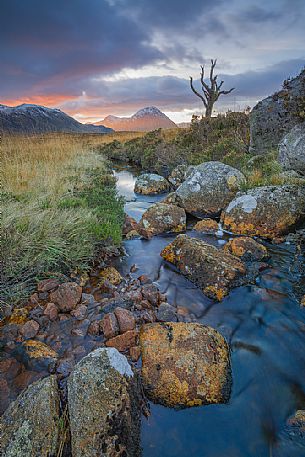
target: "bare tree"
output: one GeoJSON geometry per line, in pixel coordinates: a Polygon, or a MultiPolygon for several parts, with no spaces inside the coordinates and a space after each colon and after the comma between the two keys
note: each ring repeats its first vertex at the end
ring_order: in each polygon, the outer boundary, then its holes
{"type": "Polygon", "coordinates": [[[211,117],[214,104],[218,99],[222,95],[226,95],[232,92],[235,89],[233,88],[227,91],[221,89],[224,82],[223,80],[218,83],[217,81],[218,75],[214,75],[214,69],[217,63],[217,59],[211,59],[210,78],[209,76],[210,82],[210,87],[204,80],[204,67],[202,64],[201,67],[200,81],[201,81],[203,96],[194,88],[193,83],[193,79],[194,78],[190,77],[190,86],[192,90],[202,101],[205,107],[206,111],[205,113],[206,117],[211,117]]]}

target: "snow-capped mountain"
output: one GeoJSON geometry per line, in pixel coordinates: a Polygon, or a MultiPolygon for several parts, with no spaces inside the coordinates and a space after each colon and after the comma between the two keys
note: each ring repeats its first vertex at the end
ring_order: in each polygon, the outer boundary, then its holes
{"type": "Polygon", "coordinates": [[[22,133],[26,134],[37,133],[57,132],[74,133],[106,133],[113,130],[102,125],[82,124],[70,116],[58,109],[54,109],[32,104],[23,104],[15,107],[11,107],[4,105],[0,105],[0,132],[13,133],[22,133]]]}
{"type": "Polygon", "coordinates": [[[176,124],[157,108],[152,106],[141,109],[134,114],[130,117],[119,117],[110,115],[96,124],[98,125],[102,124],[113,129],[117,131],[149,131],[154,130],[160,128],[166,129],[171,128],[175,128],[176,124]]]}

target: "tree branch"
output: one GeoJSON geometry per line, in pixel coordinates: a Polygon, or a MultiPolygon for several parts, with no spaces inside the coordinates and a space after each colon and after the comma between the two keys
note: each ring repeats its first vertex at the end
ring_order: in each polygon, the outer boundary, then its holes
{"type": "Polygon", "coordinates": [[[190,75],[190,86],[192,90],[195,94],[196,95],[201,99],[204,104],[205,108],[207,108],[207,103],[204,97],[199,93],[197,91],[194,87],[193,84],[193,79],[190,75]]]}

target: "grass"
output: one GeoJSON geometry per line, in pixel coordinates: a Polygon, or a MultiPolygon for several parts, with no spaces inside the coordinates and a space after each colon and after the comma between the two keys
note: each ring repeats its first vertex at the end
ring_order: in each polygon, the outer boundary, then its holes
{"type": "MultiPolygon", "coordinates": [[[[56,135],[23,137],[19,136],[4,136],[1,143],[2,161],[2,189],[1,193],[2,209],[1,231],[2,275],[1,280],[2,300],[9,303],[15,303],[26,298],[33,289],[38,279],[59,274],[69,275],[74,269],[87,270],[103,244],[120,244],[123,219],[123,201],[117,196],[114,179],[105,159],[95,152],[96,146],[113,140],[115,135],[56,135]]],[[[136,134],[117,134],[116,136],[126,140],[136,134]]]]}

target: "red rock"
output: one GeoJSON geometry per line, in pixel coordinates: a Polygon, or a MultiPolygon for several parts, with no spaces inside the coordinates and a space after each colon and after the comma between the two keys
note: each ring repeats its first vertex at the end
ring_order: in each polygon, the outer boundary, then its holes
{"type": "Polygon", "coordinates": [[[138,337],[138,332],[135,330],[131,330],[126,332],[125,333],[112,338],[107,341],[106,344],[107,347],[113,347],[117,349],[118,351],[123,352],[127,350],[131,347],[136,345],[137,335],[138,337]]]}
{"type": "Polygon", "coordinates": [[[141,284],[148,284],[152,282],[149,278],[148,276],[143,274],[144,275],[142,275],[137,279],[139,280],[141,284]]]}
{"type": "Polygon", "coordinates": [[[37,290],[40,292],[48,292],[58,287],[59,286],[59,282],[57,279],[51,278],[50,279],[46,279],[39,282],[37,286],[37,290]]]}
{"type": "Polygon", "coordinates": [[[135,346],[131,347],[129,352],[131,357],[132,361],[136,362],[140,358],[141,352],[141,350],[139,346],[135,346]]]}
{"type": "Polygon", "coordinates": [[[82,293],[82,289],[77,283],[73,282],[68,282],[60,285],[55,291],[50,294],[50,301],[58,305],[60,311],[64,312],[68,312],[75,308],[80,301],[82,293]]]}
{"type": "Polygon", "coordinates": [[[83,305],[78,305],[75,309],[71,311],[71,315],[77,319],[78,320],[82,320],[86,317],[87,311],[87,306],[82,304],[83,305]]]}
{"type": "Polygon", "coordinates": [[[101,327],[105,337],[107,339],[114,337],[119,334],[119,327],[118,322],[116,316],[112,313],[107,313],[103,318],[101,322],[101,327]]]}
{"type": "Polygon", "coordinates": [[[125,214],[125,219],[123,227],[123,235],[127,235],[130,231],[135,230],[137,229],[137,225],[138,225],[135,219],[125,214]]]}
{"type": "Polygon", "coordinates": [[[43,314],[48,317],[51,321],[55,321],[57,319],[58,315],[58,311],[57,306],[53,303],[47,303],[47,304],[44,310],[43,314]]]}
{"type": "Polygon", "coordinates": [[[145,299],[149,301],[153,306],[157,306],[159,301],[159,292],[157,287],[153,284],[145,284],[142,288],[142,294],[144,298],[145,299]]]}
{"type": "Polygon", "coordinates": [[[15,360],[17,359],[11,358],[9,359],[5,359],[0,361],[0,373],[6,375],[4,376],[8,379],[13,379],[17,376],[21,369],[21,367],[20,363],[15,360]]]}
{"type": "Polygon", "coordinates": [[[100,328],[99,321],[93,321],[89,326],[88,330],[88,334],[92,336],[98,336],[100,332],[100,328]]]}
{"type": "Polygon", "coordinates": [[[129,291],[127,295],[130,300],[136,303],[138,303],[142,301],[143,297],[141,291],[138,289],[134,290],[129,291]]]}
{"type": "Polygon", "coordinates": [[[24,371],[21,373],[15,378],[14,383],[14,387],[15,387],[20,391],[25,389],[28,385],[37,380],[42,376],[42,373],[39,373],[35,371],[24,371]]]}
{"type": "Polygon", "coordinates": [[[29,300],[31,304],[36,305],[39,303],[39,298],[37,293],[35,293],[31,295],[29,300]]]}
{"type": "Polygon", "coordinates": [[[21,327],[20,332],[24,337],[24,338],[28,339],[32,338],[36,336],[38,332],[40,327],[38,323],[34,320],[30,320],[27,322],[21,327]]]}
{"type": "Polygon", "coordinates": [[[120,307],[117,307],[114,312],[115,315],[117,319],[120,331],[120,333],[124,333],[135,328],[135,323],[136,325],[135,319],[133,315],[130,311],[120,307]]]}

